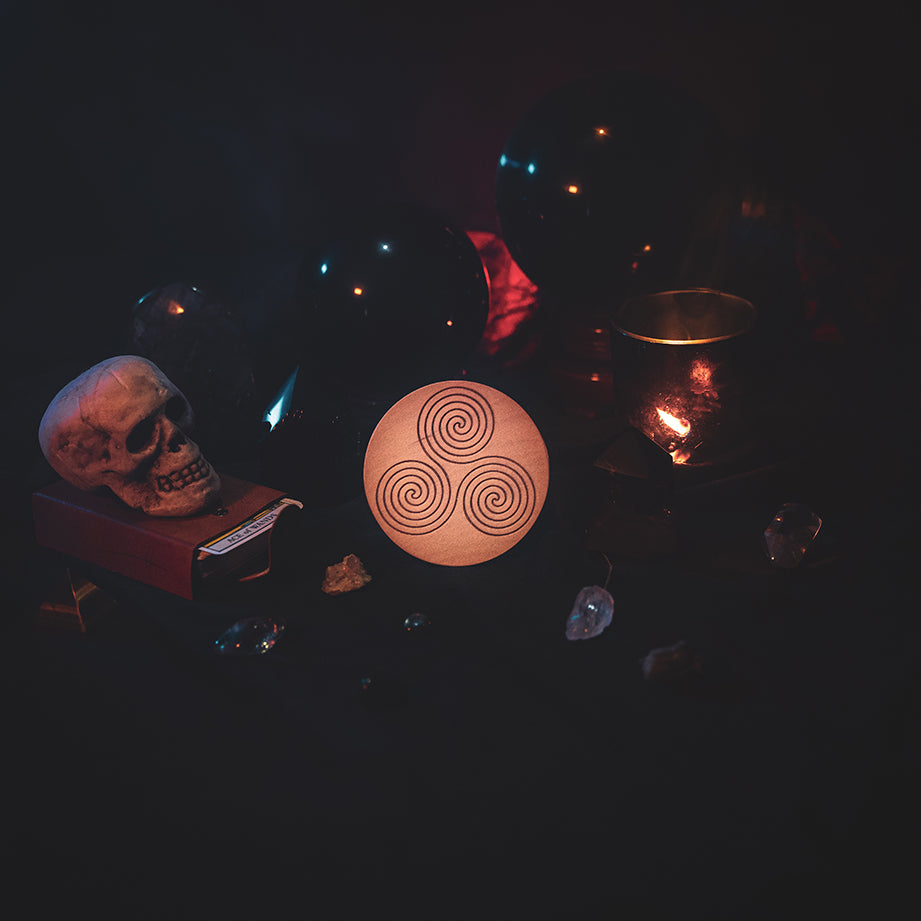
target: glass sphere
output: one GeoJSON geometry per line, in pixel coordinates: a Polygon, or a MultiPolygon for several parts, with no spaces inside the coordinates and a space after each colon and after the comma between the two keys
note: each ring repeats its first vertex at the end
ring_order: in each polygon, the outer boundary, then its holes
{"type": "Polygon", "coordinates": [[[527,112],[509,136],[497,168],[496,202],[502,235],[516,263],[545,292],[570,296],[607,294],[620,297],[638,274],[660,278],[662,284],[676,272],[705,204],[718,187],[725,150],[713,117],[699,104],[657,78],[621,71],[577,80],[552,91],[527,112]]]}
{"type": "Polygon", "coordinates": [[[126,351],[150,359],[186,395],[195,413],[196,439],[213,456],[249,456],[256,450],[262,430],[259,423],[254,368],[242,321],[237,311],[218,296],[196,285],[178,281],[155,288],[140,298],[132,307],[130,336],[126,351]]]}
{"type": "Polygon", "coordinates": [[[362,487],[362,470],[363,454],[367,438],[348,400],[325,387],[310,375],[309,370],[297,368],[289,379],[290,392],[279,418],[271,418],[271,408],[264,416],[271,427],[260,444],[260,482],[289,493],[311,508],[333,507],[358,495],[362,487]]]}
{"type": "Polygon", "coordinates": [[[459,375],[480,341],[488,317],[489,291],[482,261],[470,238],[435,215],[413,206],[391,206],[358,215],[303,260],[298,285],[303,360],[346,394],[362,398],[400,396],[425,382],[459,375]]]}

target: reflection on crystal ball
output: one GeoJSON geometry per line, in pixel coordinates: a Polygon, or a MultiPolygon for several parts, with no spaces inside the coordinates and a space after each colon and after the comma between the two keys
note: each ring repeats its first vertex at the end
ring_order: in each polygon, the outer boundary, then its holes
{"type": "Polygon", "coordinates": [[[425,614],[419,613],[413,613],[405,618],[404,623],[404,628],[409,632],[417,632],[425,628],[429,623],[429,619],[425,614]]]}
{"type": "Polygon", "coordinates": [[[458,375],[474,351],[486,325],[489,303],[488,286],[483,264],[471,239],[430,212],[410,206],[391,206],[358,215],[302,261],[298,287],[303,357],[348,393],[360,397],[399,394],[429,380],[458,375]]]}
{"type": "Polygon", "coordinates": [[[703,204],[717,186],[723,149],[714,120],[701,105],[665,83],[648,76],[626,72],[584,78],[557,88],[538,102],[513,129],[498,161],[496,201],[503,237],[516,263],[542,289],[582,294],[607,292],[639,273],[665,279],[675,271],[703,204]]]}

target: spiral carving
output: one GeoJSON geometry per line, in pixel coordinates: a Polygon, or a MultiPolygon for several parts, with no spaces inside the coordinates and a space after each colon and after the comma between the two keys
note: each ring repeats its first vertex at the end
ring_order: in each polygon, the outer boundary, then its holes
{"type": "Polygon", "coordinates": [[[408,535],[426,534],[441,527],[452,514],[454,505],[447,475],[440,467],[418,460],[405,460],[395,464],[386,470],[378,483],[376,493],[377,507],[385,521],[395,530],[408,535]]]}
{"type": "Polygon", "coordinates": [[[527,470],[516,462],[508,458],[486,458],[464,477],[459,489],[461,505],[467,521],[481,533],[494,536],[502,536],[511,534],[523,527],[530,519],[535,507],[537,494],[534,482],[527,470]]]}
{"type": "Polygon", "coordinates": [[[506,551],[526,534],[540,513],[548,489],[548,457],[538,429],[520,406],[503,393],[469,380],[433,383],[404,397],[385,415],[376,428],[365,455],[364,476],[365,493],[373,515],[389,537],[402,549],[423,560],[441,565],[464,566],[484,562],[506,551]]]}
{"type": "Polygon", "coordinates": [[[493,409],[487,400],[475,390],[460,386],[454,386],[439,391],[427,400],[420,411],[417,427],[420,444],[428,456],[436,461],[464,464],[473,462],[486,446],[492,437],[495,423],[493,409]]]}

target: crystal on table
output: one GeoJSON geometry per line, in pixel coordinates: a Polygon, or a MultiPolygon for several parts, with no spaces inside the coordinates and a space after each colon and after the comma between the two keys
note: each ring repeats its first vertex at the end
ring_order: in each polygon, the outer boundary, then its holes
{"type": "Polygon", "coordinates": [[[367,573],[361,560],[354,554],[348,554],[341,562],[328,566],[321,587],[322,591],[327,594],[334,595],[346,593],[360,588],[371,581],[371,576],[367,573]]]}
{"type": "Polygon", "coordinates": [[[774,565],[783,568],[793,568],[799,565],[821,528],[822,520],[805,505],[798,503],[786,503],[776,514],[763,533],[762,544],[766,555],[774,565]]]}
{"type": "Polygon", "coordinates": [[[575,600],[572,610],[567,619],[565,633],[567,640],[577,640],[593,638],[599,635],[611,624],[613,617],[613,598],[607,590],[598,586],[587,586],[580,590],[575,600]]]}
{"type": "Polygon", "coordinates": [[[648,653],[641,661],[642,671],[645,679],[659,681],[678,681],[701,673],[702,665],[699,658],[691,649],[686,642],[682,641],[671,646],[655,648],[648,653]]]}
{"type": "Polygon", "coordinates": [[[250,656],[264,654],[273,648],[285,629],[284,621],[268,617],[249,617],[236,622],[215,641],[215,652],[220,655],[231,656],[250,656]]]}

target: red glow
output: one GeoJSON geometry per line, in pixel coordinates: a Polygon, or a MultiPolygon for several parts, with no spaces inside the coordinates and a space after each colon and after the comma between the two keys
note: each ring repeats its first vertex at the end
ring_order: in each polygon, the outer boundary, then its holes
{"type": "Polygon", "coordinates": [[[811,337],[814,341],[830,343],[843,343],[844,339],[835,323],[829,320],[818,326],[812,332],[811,337]]]}
{"type": "Polygon", "coordinates": [[[643,252],[650,252],[652,248],[650,244],[647,244],[643,246],[643,252]]]}
{"type": "Polygon", "coordinates": [[[478,348],[481,353],[491,356],[496,355],[516,342],[524,340],[524,351],[519,351],[515,360],[524,360],[536,347],[536,339],[532,337],[525,339],[521,334],[527,323],[534,318],[537,310],[536,296],[537,288],[513,260],[503,240],[495,234],[483,231],[469,231],[468,235],[475,245],[484,265],[489,283],[489,311],[486,326],[478,348]]]}
{"type": "Polygon", "coordinates": [[[766,207],[764,202],[744,199],[741,204],[741,216],[749,218],[762,218],[766,216],[766,207]]]}
{"type": "Polygon", "coordinates": [[[446,321],[446,325],[449,327],[453,326],[453,320],[449,319],[446,321]]]}
{"type": "Polygon", "coordinates": [[[579,186],[574,184],[567,185],[567,191],[571,194],[578,194],[580,190],[579,186]]]}
{"type": "Polygon", "coordinates": [[[171,315],[179,315],[185,312],[184,308],[177,302],[171,299],[167,307],[167,312],[171,315]]]}

